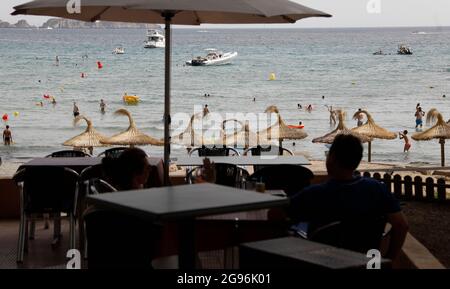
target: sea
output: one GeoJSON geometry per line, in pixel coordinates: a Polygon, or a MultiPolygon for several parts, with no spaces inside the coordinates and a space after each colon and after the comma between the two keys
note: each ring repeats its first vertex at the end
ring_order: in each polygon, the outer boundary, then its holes
{"type": "MultiPolygon", "coordinates": [[[[311,140],[334,129],[329,122],[328,106],[345,110],[347,114],[346,125],[353,128],[356,124],[351,115],[359,108],[369,110],[378,125],[395,132],[408,130],[410,135],[415,132],[415,109],[418,102],[425,111],[436,107],[446,119],[450,118],[450,28],[377,28],[327,29],[275,28],[266,27],[258,29],[217,29],[201,27],[173,29],[172,50],[171,106],[174,119],[174,135],[186,128],[186,118],[207,104],[210,112],[230,117],[234,114],[261,114],[269,105],[276,105],[286,123],[295,124],[302,121],[309,136],[302,140],[284,141],[284,146],[315,159],[324,159],[327,148],[324,144],[313,144],[311,140]],[[205,55],[206,48],[215,48],[225,52],[238,52],[238,56],[228,66],[188,67],[185,62],[199,55],[205,55]],[[397,47],[402,44],[409,46],[414,55],[396,55],[397,47]],[[372,55],[380,49],[388,55],[372,55]],[[314,109],[309,113],[305,109],[310,103],[314,109]],[[298,109],[300,103],[304,109],[298,109]]],[[[14,145],[10,147],[0,146],[0,155],[4,160],[21,161],[35,157],[42,157],[54,151],[65,149],[61,143],[85,130],[84,122],[74,127],[72,111],[73,101],[79,106],[81,114],[91,119],[96,129],[106,135],[112,135],[128,128],[127,117],[114,115],[115,109],[126,108],[131,112],[140,130],[157,138],[163,138],[164,84],[164,49],[144,49],[146,31],[139,29],[0,29],[0,115],[9,114],[7,123],[12,129],[14,145]],[[141,102],[135,106],[125,106],[122,100],[124,93],[140,96],[141,102]],[[106,114],[100,114],[99,99],[104,99],[107,105],[106,114]],[[111,52],[118,46],[124,47],[125,55],[115,55],[111,52]],[[43,95],[55,96],[57,104],[53,105],[43,95]],[[103,68],[98,68],[97,61],[102,62],[103,68]]],[[[414,142],[409,153],[403,153],[403,140],[375,140],[372,145],[372,162],[439,164],[440,152],[438,141],[414,142]]],[[[163,155],[163,147],[143,147],[150,155],[163,155]]],[[[185,155],[185,147],[173,144],[172,155],[185,155]]],[[[255,124],[251,122],[251,129],[256,130],[255,124]]],[[[96,148],[95,153],[101,152],[103,148],[96,148]]]]}

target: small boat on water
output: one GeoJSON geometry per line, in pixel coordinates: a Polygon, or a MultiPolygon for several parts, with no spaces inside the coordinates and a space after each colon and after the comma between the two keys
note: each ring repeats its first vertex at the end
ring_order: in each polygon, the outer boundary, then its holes
{"type": "Polygon", "coordinates": [[[115,54],[123,54],[125,53],[125,49],[121,46],[119,46],[115,48],[112,53],[115,54]]]}
{"type": "Polygon", "coordinates": [[[411,49],[405,45],[400,45],[398,49],[397,54],[402,55],[411,55],[413,54],[411,49]]]}
{"type": "Polygon", "coordinates": [[[196,66],[204,66],[221,65],[228,64],[239,54],[236,52],[230,52],[224,53],[216,49],[209,48],[211,49],[206,49],[207,53],[208,52],[206,56],[200,56],[196,57],[191,60],[186,62],[187,65],[196,66]]]}
{"type": "Polygon", "coordinates": [[[153,29],[151,29],[147,31],[147,39],[144,43],[144,48],[165,48],[165,36],[159,32],[160,31],[153,29]]]}
{"type": "Polygon", "coordinates": [[[138,96],[134,95],[128,95],[126,92],[123,97],[123,100],[125,104],[130,105],[136,105],[140,102],[140,98],[138,96]]]}

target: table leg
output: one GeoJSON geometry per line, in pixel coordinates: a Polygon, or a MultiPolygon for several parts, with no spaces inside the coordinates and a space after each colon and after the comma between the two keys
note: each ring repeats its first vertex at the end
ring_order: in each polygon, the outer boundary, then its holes
{"type": "Polygon", "coordinates": [[[179,262],[178,260],[179,265],[179,269],[186,270],[195,269],[196,265],[195,235],[195,219],[190,218],[185,220],[180,220],[178,223],[178,238],[179,242],[178,247],[179,251],[178,254],[179,262]]]}

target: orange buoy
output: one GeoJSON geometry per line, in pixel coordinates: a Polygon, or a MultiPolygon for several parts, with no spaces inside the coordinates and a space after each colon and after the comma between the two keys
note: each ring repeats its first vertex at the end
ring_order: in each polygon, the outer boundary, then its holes
{"type": "Polygon", "coordinates": [[[5,113],[2,117],[2,120],[6,122],[7,120],[8,122],[8,117],[9,119],[8,114],[5,113]]]}
{"type": "Polygon", "coordinates": [[[102,63],[99,61],[97,61],[97,65],[98,69],[102,69],[103,67],[102,63]]]}

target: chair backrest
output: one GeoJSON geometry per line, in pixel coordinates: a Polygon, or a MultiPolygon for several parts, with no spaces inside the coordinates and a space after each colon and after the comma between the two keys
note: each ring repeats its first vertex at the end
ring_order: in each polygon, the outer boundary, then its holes
{"type": "Polygon", "coordinates": [[[201,146],[203,147],[195,148],[189,152],[189,156],[191,156],[194,152],[198,152],[199,157],[214,156],[229,156],[230,152],[234,152],[237,156],[241,154],[235,149],[231,147],[220,147],[212,146],[214,147],[201,146]]]}
{"type": "Polygon", "coordinates": [[[139,218],[111,211],[94,210],[83,215],[86,227],[86,231],[88,255],[88,269],[103,268],[141,268],[152,269],[151,260],[155,255],[155,241],[158,234],[158,228],[150,223],[139,218]]]}
{"type": "Polygon", "coordinates": [[[379,249],[383,235],[386,223],[386,218],[382,216],[369,218],[365,217],[355,217],[352,219],[347,219],[335,222],[319,227],[312,232],[308,233],[308,239],[318,242],[363,253],[366,254],[369,249],[379,249]]]}
{"type": "Polygon", "coordinates": [[[82,151],[72,150],[64,150],[60,151],[54,152],[49,155],[45,156],[48,157],[90,157],[90,155],[82,151]]]}
{"type": "Polygon", "coordinates": [[[257,145],[259,146],[251,147],[244,151],[244,155],[246,155],[250,152],[252,156],[269,155],[281,155],[285,152],[290,155],[294,155],[294,153],[290,150],[286,148],[281,147],[272,145],[267,146],[263,146],[257,145]]]}
{"type": "Polygon", "coordinates": [[[98,155],[98,157],[104,157],[115,158],[119,157],[122,152],[128,149],[128,147],[117,147],[109,149],[108,149],[98,155]]]}
{"type": "Polygon", "coordinates": [[[99,179],[93,179],[89,180],[89,194],[100,194],[114,192],[118,191],[112,186],[112,185],[107,182],[103,180],[98,178],[99,179]]]}
{"type": "MultiPolygon", "coordinates": [[[[249,173],[244,169],[232,164],[222,163],[215,163],[214,166],[215,166],[216,182],[214,183],[221,185],[233,187],[237,187],[243,179],[248,177],[249,173]]],[[[199,167],[190,170],[187,174],[187,180],[191,180],[195,171],[201,168],[199,167]]]]}
{"type": "Polygon", "coordinates": [[[74,171],[67,168],[49,166],[45,167],[32,167],[26,168],[18,172],[14,177],[15,183],[23,183],[23,199],[24,205],[23,210],[28,213],[74,212],[78,195],[78,187],[79,175],[74,171]]]}
{"type": "Polygon", "coordinates": [[[265,167],[255,172],[249,179],[253,181],[260,181],[264,183],[267,190],[283,190],[289,196],[297,193],[310,184],[312,179],[314,175],[311,170],[301,166],[297,165],[274,165],[265,167]]]}

